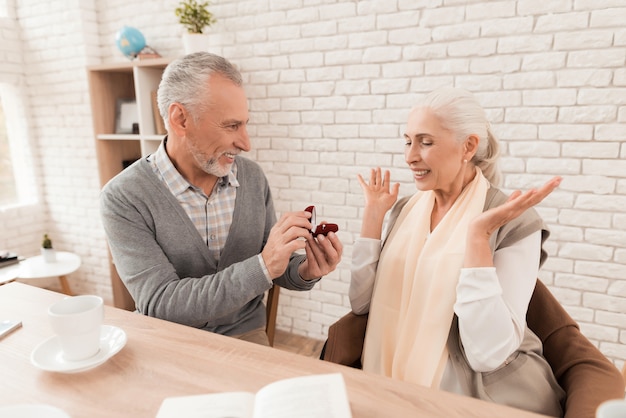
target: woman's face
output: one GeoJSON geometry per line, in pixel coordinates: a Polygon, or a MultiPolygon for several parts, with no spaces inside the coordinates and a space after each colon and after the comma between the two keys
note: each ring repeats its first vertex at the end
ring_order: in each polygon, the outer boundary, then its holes
{"type": "Polygon", "coordinates": [[[459,192],[463,188],[464,165],[464,156],[465,152],[463,142],[459,142],[452,131],[445,129],[430,108],[416,108],[411,111],[408,119],[406,131],[404,137],[406,142],[405,149],[405,159],[412,172],[417,189],[422,191],[431,190],[446,194],[459,192]]]}

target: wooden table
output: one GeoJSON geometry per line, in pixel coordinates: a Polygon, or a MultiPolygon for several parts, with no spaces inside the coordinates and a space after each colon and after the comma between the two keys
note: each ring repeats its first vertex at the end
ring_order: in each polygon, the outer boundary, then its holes
{"type": "Polygon", "coordinates": [[[47,307],[65,295],[15,282],[0,286],[0,319],[21,319],[24,326],[0,341],[0,406],[22,403],[44,403],[64,410],[72,417],[154,417],[165,397],[233,391],[257,391],[265,385],[277,380],[304,375],[342,372],[354,418],[371,417],[482,417],[532,418],[539,415],[365,373],[358,370],[254,344],[107,306],[105,310],[105,324],[123,328],[128,338],[126,345],[119,353],[97,368],[74,374],[66,374],[43,371],[30,364],[30,354],[38,344],[53,335],[46,316],[47,307]]]}

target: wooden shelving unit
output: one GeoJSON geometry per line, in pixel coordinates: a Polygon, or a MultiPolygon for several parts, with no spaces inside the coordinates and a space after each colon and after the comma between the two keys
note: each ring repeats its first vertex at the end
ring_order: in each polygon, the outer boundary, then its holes
{"type": "MultiPolygon", "coordinates": [[[[158,135],[153,110],[151,93],[157,90],[164,69],[171,60],[167,58],[159,58],[123,63],[104,64],[88,67],[88,78],[100,182],[102,186],[123,170],[125,164],[156,151],[164,135],[158,135]],[[116,114],[119,100],[136,100],[138,129],[138,134],[116,134],[116,114]]],[[[111,280],[115,306],[127,309],[134,309],[134,302],[121,281],[110,256],[111,280]]]]}

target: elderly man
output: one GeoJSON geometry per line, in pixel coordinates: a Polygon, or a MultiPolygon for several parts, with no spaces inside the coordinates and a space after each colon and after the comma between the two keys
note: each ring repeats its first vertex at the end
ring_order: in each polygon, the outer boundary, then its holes
{"type": "Polygon", "coordinates": [[[102,219],[117,270],[136,303],[138,311],[147,315],[262,344],[268,344],[265,328],[264,293],[275,283],[288,289],[309,290],[324,275],[335,269],[341,258],[342,244],[335,234],[312,236],[309,211],[286,213],[277,221],[268,182],[260,166],[238,154],[251,148],[246,126],[249,119],[247,101],[239,71],[224,58],[203,52],[188,55],[174,61],[165,69],[158,91],[158,103],[168,134],[155,153],[139,160],[110,181],[103,189],[101,196],[102,219]],[[303,248],[306,254],[296,254],[303,248]]]}

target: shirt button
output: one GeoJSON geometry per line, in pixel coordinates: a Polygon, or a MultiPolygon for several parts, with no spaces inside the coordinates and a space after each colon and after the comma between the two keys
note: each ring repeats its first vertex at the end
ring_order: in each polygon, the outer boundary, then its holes
{"type": "Polygon", "coordinates": [[[210,235],[210,239],[213,240],[217,239],[216,238],[216,236],[217,235],[214,234],[210,235]]]}

